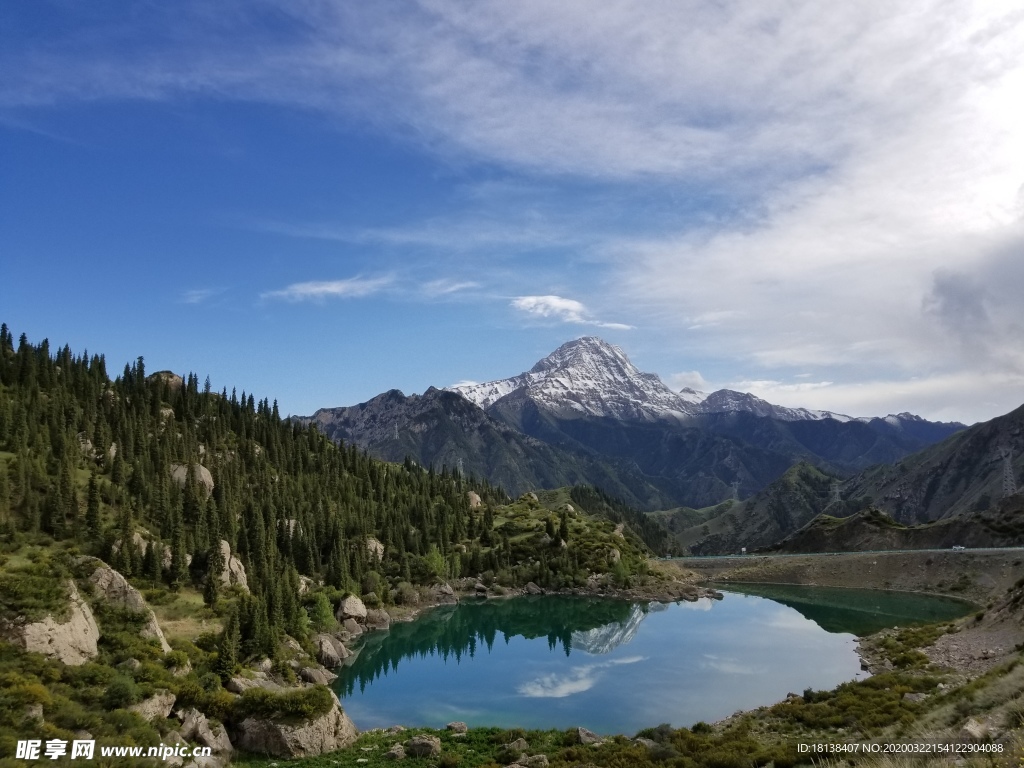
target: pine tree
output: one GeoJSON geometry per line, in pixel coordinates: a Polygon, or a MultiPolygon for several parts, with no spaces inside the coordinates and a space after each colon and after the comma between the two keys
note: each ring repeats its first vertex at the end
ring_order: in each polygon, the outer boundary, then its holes
{"type": "Polygon", "coordinates": [[[143,559],[141,572],[144,577],[154,582],[159,582],[161,577],[161,547],[156,540],[148,542],[143,559]]]}
{"type": "Polygon", "coordinates": [[[221,583],[221,578],[225,565],[219,542],[210,546],[207,555],[207,568],[204,586],[203,596],[205,604],[212,607],[218,600],[221,583]]]}
{"type": "Polygon", "coordinates": [[[178,589],[185,583],[188,577],[188,564],[186,558],[186,547],[184,529],[179,520],[172,531],[171,554],[171,561],[169,578],[171,589],[178,589]]]}
{"type": "Polygon", "coordinates": [[[101,536],[100,499],[99,487],[95,473],[90,475],[88,489],[86,515],[85,520],[86,533],[89,538],[94,541],[98,541],[101,536]]]}
{"type": "Polygon", "coordinates": [[[214,672],[225,682],[233,676],[239,657],[241,641],[240,621],[237,608],[232,613],[219,640],[217,648],[217,657],[214,663],[214,672]]]}
{"type": "Polygon", "coordinates": [[[132,552],[135,548],[134,537],[134,529],[130,505],[124,503],[121,509],[118,522],[118,531],[117,550],[112,559],[114,568],[127,578],[134,575],[132,552]]]}
{"type": "Polygon", "coordinates": [[[311,623],[315,631],[320,632],[327,632],[333,630],[337,625],[330,601],[323,592],[317,592],[314,596],[313,602],[308,609],[311,623]]]}
{"type": "Polygon", "coordinates": [[[65,504],[59,484],[51,483],[43,508],[42,523],[43,530],[57,539],[63,538],[65,531],[65,504]]]}

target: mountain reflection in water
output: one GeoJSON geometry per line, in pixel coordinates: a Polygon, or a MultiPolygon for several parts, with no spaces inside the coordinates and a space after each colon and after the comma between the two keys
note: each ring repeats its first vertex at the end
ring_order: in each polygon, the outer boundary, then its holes
{"type": "Polygon", "coordinates": [[[897,625],[905,626],[948,621],[961,617],[974,610],[976,606],[964,600],[933,595],[889,591],[848,588],[744,583],[724,583],[717,586],[734,593],[765,598],[793,608],[830,633],[847,633],[863,636],[897,625]]]}
{"type": "Polygon", "coordinates": [[[890,626],[952,609],[965,613],[964,604],[926,598],[872,594],[809,592],[804,588],[774,600],[726,592],[724,600],[663,605],[563,596],[524,597],[463,603],[430,611],[412,622],[393,624],[389,632],[373,632],[359,639],[334,685],[350,717],[362,729],[400,724],[439,727],[456,719],[472,725],[535,728],[587,727],[599,733],[628,733],[664,722],[677,726],[719,719],[735,711],[773,703],[792,691],[827,689],[860,674],[854,636],[878,621],[890,626]],[[822,629],[822,624],[844,630],[839,634],[822,629]]]}
{"type": "Polygon", "coordinates": [[[457,663],[464,655],[473,658],[482,644],[489,652],[499,636],[506,645],[512,637],[521,636],[526,639],[546,638],[550,649],[561,647],[566,657],[575,649],[593,654],[605,654],[633,638],[650,609],[647,605],[609,599],[554,596],[538,596],[501,600],[492,600],[435,608],[412,622],[393,624],[389,632],[371,633],[364,638],[346,662],[336,686],[343,697],[364,689],[369,682],[390,671],[397,671],[402,660],[413,657],[438,656],[445,660],[453,657],[457,663]],[[537,610],[542,603],[547,610],[537,610]]]}

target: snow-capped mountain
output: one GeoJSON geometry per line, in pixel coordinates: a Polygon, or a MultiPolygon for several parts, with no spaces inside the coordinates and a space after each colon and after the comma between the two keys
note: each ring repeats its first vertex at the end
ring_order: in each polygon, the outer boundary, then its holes
{"type": "Polygon", "coordinates": [[[906,414],[886,418],[854,419],[835,413],[777,406],[749,394],[722,389],[710,395],[692,390],[672,391],[656,375],[638,370],[620,349],[592,336],[566,343],[521,375],[482,384],[459,384],[446,391],[430,388],[421,396],[391,391],[355,406],[322,409],[307,419],[333,439],[355,444],[379,458],[397,462],[408,456],[421,465],[455,467],[515,491],[588,483],[640,509],[709,506],[736,495],[742,498],[761,490],[798,461],[809,461],[829,470],[853,473],[875,464],[891,462],[947,437],[963,425],[934,423],[906,414]]]}
{"type": "Polygon", "coordinates": [[[666,420],[685,423],[695,416],[728,413],[747,413],[784,422],[833,420],[844,423],[856,421],[879,425],[883,421],[891,428],[899,430],[908,426],[931,423],[907,412],[885,417],[854,417],[831,411],[789,407],[773,404],[752,394],[723,388],[710,394],[686,388],[674,393],[656,374],[643,372],[636,368],[621,349],[596,337],[585,337],[566,343],[536,364],[531,370],[509,378],[483,383],[464,383],[447,388],[486,410],[502,401],[507,403],[531,401],[549,412],[565,416],[584,415],[650,422],[666,420]]]}
{"type": "Polygon", "coordinates": [[[647,616],[647,612],[638,604],[634,604],[627,619],[619,622],[613,622],[603,626],[584,631],[573,631],[571,637],[573,650],[582,650],[594,655],[606,654],[631,641],[636,635],[639,630],[640,625],[647,616]]]}
{"type": "Polygon", "coordinates": [[[481,384],[461,384],[450,388],[486,410],[508,396],[526,397],[553,412],[649,421],[668,418],[678,420],[698,413],[697,405],[707,396],[690,389],[678,394],[666,386],[656,374],[642,372],[635,367],[621,349],[595,337],[584,337],[564,344],[540,361],[529,371],[510,378],[481,384]]]}
{"type": "Polygon", "coordinates": [[[792,408],[776,405],[750,394],[727,389],[721,389],[707,396],[697,405],[700,413],[747,412],[760,416],[785,421],[794,421],[832,419],[843,422],[852,421],[850,416],[829,411],[812,410],[803,408],[792,408]]]}

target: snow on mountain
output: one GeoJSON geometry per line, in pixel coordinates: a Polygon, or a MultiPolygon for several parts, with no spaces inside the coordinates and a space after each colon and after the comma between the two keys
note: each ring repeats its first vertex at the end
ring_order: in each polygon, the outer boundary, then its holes
{"type": "MultiPolygon", "coordinates": [[[[782,421],[833,420],[841,422],[855,421],[851,416],[834,412],[775,405],[752,394],[724,389],[709,394],[688,388],[675,392],[665,385],[657,375],[638,370],[621,349],[596,337],[585,337],[566,343],[536,364],[531,370],[509,378],[483,383],[465,382],[448,387],[485,410],[506,398],[506,404],[528,399],[554,412],[647,421],[667,420],[684,421],[703,414],[745,412],[782,421]]],[[[919,417],[906,412],[884,418],[890,426],[901,430],[910,424],[929,424],[919,417]]],[[[874,418],[860,418],[856,421],[870,423],[874,418]]]]}
{"type": "Polygon", "coordinates": [[[772,404],[749,393],[742,393],[734,390],[722,389],[707,396],[699,405],[700,413],[738,412],[743,411],[752,413],[758,416],[767,417],[783,421],[794,421],[832,419],[843,422],[852,421],[851,417],[829,411],[820,411],[801,408],[791,408],[772,404]]]}
{"type": "Polygon", "coordinates": [[[464,384],[449,387],[486,410],[503,398],[511,396],[526,397],[554,411],[570,411],[593,416],[648,420],[671,418],[679,419],[696,413],[695,404],[705,396],[692,390],[679,394],[667,387],[657,375],[638,371],[621,349],[595,337],[584,337],[564,344],[540,361],[529,371],[510,378],[481,384],[464,384]]]}
{"type": "Polygon", "coordinates": [[[596,628],[584,631],[574,631],[570,637],[573,651],[581,650],[594,655],[606,654],[631,641],[636,635],[642,622],[647,617],[647,612],[638,604],[634,604],[627,619],[620,622],[615,622],[596,628]]]}

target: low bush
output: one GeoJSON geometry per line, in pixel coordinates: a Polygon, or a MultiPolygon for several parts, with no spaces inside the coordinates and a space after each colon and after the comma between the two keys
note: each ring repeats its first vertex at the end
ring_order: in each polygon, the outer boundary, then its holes
{"type": "Polygon", "coordinates": [[[249,717],[289,720],[311,720],[326,714],[334,705],[334,697],[326,686],[319,685],[308,688],[288,691],[279,693],[260,688],[246,690],[235,702],[233,708],[233,715],[238,719],[249,717]]]}

